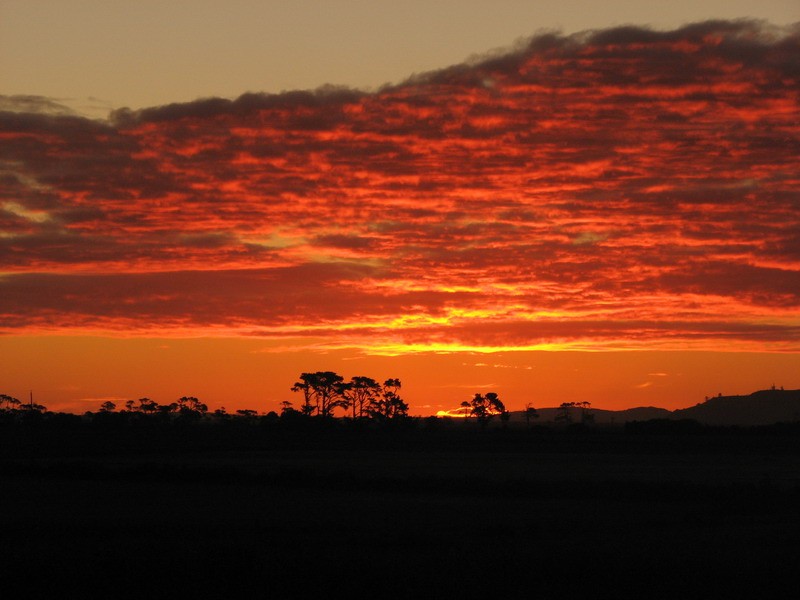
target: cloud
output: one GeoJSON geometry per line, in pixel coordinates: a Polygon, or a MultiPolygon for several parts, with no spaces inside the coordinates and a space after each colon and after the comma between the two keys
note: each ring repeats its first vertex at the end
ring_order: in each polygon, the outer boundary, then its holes
{"type": "Polygon", "coordinates": [[[260,94],[114,112],[106,122],[84,119],[49,98],[0,98],[0,321],[4,331],[101,331],[131,333],[288,336],[379,351],[425,348],[711,347],[797,350],[800,254],[796,159],[800,151],[800,126],[797,122],[799,32],[750,21],[711,21],[667,32],[628,27],[570,35],[542,34],[508,52],[417,76],[371,93],[328,87],[306,92],[260,94]]]}
{"type": "Polygon", "coordinates": [[[53,99],[34,95],[0,95],[0,112],[21,113],[61,116],[77,116],[77,113],[65,105],[53,99]]]}

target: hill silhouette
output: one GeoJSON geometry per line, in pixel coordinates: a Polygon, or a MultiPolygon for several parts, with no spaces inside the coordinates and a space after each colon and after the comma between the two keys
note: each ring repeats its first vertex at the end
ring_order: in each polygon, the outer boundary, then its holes
{"type": "Polygon", "coordinates": [[[757,391],[745,396],[719,396],[711,398],[693,407],[672,411],[672,418],[685,419],[692,419],[707,425],[737,425],[748,426],[767,425],[779,422],[794,422],[800,420],[800,390],[769,389],[757,391]]]}
{"type": "MultiPolygon", "coordinates": [[[[754,392],[748,395],[716,396],[692,407],[671,411],[667,409],[654,407],[639,407],[617,411],[591,408],[591,413],[595,424],[622,424],[633,421],[643,421],[656,419],[693,420],[706,425],[733,426],[755,426],[768,425],[781,422],[793,422],[800,421],[800,390],[767,389],[754,392]]],[[[537,423],[554,423],[561,409],[557,408],[536,409],[539,416],[537,423]]],[[[512,413],[511,420],[517,422],[525,421],[524,410],[512,413]]],[[[580,422],[581,417],[578,409],[571,409],[573,422],[580,422]]]]}

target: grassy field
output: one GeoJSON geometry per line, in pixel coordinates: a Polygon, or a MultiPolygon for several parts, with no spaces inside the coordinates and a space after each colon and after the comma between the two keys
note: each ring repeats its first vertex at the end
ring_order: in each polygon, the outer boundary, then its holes
{"type": "Polygon", "coordinates": [[[460,598],[510,597],[677,598],[722,598],[764,596],[795,597],[796,559],[800,545],[800,454],[794,437],[654,436],[540,434],[508,436],[496,431],[490,435],[433,433],[371,438],[300,436],[257,444],[241,442],[231,449],[192,438],[135,447],[119,436],[116,452],[109,441],[29,438],[10,445],[0,466],[3,498],[0,531],[4,556],[0,570],[4,582],[23,585],[21,597],[53,597],[74,595],[172,597],[179,592],[204,596],[329,597],[336,591],[351,597],[460,598]]]}

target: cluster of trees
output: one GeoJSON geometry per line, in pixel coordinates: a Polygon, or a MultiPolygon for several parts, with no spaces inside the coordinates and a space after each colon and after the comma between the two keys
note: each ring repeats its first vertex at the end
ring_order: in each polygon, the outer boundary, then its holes
{"type": "MultiPolygon", "coordinates": [[[[407,416],[409,407],[398,394],[402,384],[399,379],[393,378],[385,380],[382,384],[370,377],[356,376],[347,381],[339,374],[329,371],[320,371],[312,373],[302,373],[297,381],[291,388],[292,392],[302,393],[303,399],[299,412],[307,416],[332,417],[336,408],[344,409],[345,414],[355,419],[369,418],[379,420],[393,419],[407,416]]],[[[283,402],[283,412],[295,411],[291,402],[283,402]]]]}
{"type": "Polygon", "coordinates": [[[580,413],[580,422],[584,424],[594,424],[594,416],[591,411],[591,403],[586,401],[582,401],[580,402],[565,402],[560,404],[558,413],[555,418],[555,422],[570,423],[573,421],[571,409],[579,409],[580,413]]]}
{"type": "Polygon", "coordinates": [[[0,394],[0,411],[6,412],[15,411],[26,413],[42,413],[47,410],[45,406],[31,402],[25,403],[14,397],[4,394],[0,394]]]}
{"type": "MultiPolygon", "coordinates": [[[[183,396],[175,402],[163,405],[156,402],[146,397],[141,398],[137,401],[129,400],[125,402],[125,410],[128,412],[136,412],[146,414],[168,414],[175,413],[185,415],[190,414],[203,415],[207,413],[208,409],[207,405],[199,401],[198,398],[191,396],[183,396]]],[[[100,410],[103,412],[112,412],[116,409],[116,405],[110,401],[106,401],[101,406],[100,410]]]]}

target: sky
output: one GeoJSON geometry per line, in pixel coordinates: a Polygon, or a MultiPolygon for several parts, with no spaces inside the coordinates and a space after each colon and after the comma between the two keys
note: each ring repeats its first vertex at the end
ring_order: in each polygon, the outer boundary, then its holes
{"type": "Polygon", "coordinates": [[[686,407],[710,395],[747,393],[773,385],[800,388],[800,137],[797,2],[672,2],[669,7],[639,3],[517,2],[297,2],[283,5],[249,2],[4,2],[0,4],[0,382],[1,392],[71,411],[95,410],[103,401],[149,397],[163,404],[193,394],[213,408],[276,410],[302,371],[332,370],[348,377],[400,378],[413,415],[453,408],[477,392],[496,391],[511,410],[582,400],[610,410],[638,406],[686,407]]]}

